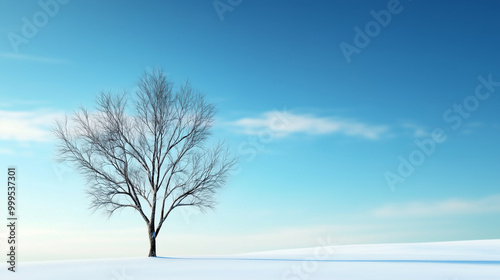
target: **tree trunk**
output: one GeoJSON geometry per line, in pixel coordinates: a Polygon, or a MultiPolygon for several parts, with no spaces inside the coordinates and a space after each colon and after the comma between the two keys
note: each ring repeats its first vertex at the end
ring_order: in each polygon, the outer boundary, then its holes
{"type": "Polygon", "coordinates": [[[153,218],[153,223],[150,223],[148,228],[148,232],[150,244],[150,248],[149,252],[148,257],[156,257],[156,238],[157,236],[155,230],[154,224],[154,220],[153,218]]]}
{"type": "Polygon", "coordinates": [[[153,193],[153,204],[151,216],[149,225],[148,226],[148,231],[150,243],[150,250],[148,256],[149,257],[156,257],[156,239],[157,235],[155,229],[155,225],[156,205],[156,193],[157,192],[153,193]]]}
{"type": "Polygon", "coordinates": [[[149,238],[150,244],[150,248],[149,252],[148,257],[156,257],[156,237],[155,235],[150,233],[149,238]]]}

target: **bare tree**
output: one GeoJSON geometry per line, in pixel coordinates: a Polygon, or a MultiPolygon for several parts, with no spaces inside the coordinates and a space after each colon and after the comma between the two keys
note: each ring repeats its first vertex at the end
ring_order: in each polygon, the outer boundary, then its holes
{"type": "Polygon", "coordinates": [[[80,109],[64,121],[57,122],[54,133],[58,141],[58,160],[72,163],[84,176],[89,186],[87,191],[92,200],[91,207],[94,211],[99,209],[103,210],[110,216],[118,210],[131,207],[138,212],[147,225],[150,244],[149,257],[156,257],[156,239],[166,219],[175,208],[193,206],[202,210],[211,209],[215,206],[214,195],[227,181],[229,172],[236,163],[224,143],[220,142],[209,148],[207,143],[214,120],[215,106],[207,102],[202,94],[197,91],[187,82],[176,90],[162,71],[157,70],[144,75],[139,82],[139,89],[133,101],[134,106],[129,109],[127,94],[117,95],[102,92],[97,99],[96,110],[92,112],[84,108],[80,109]]]}

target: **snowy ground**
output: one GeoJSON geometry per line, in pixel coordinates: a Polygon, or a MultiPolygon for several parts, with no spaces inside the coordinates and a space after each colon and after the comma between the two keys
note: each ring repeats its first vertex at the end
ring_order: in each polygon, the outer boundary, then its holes
{"type": "Polygon", "coordinates": [[[0,267],[0,279],[79,280],[130,280],[149,279],[194,280],[198,279],[215,280],[273,279],[278,280],[328,279],[351,280],[369,279],[378,280],[461,280],[500,279],[500,240],[484,240],[478,241],[402,244],[351,245],[341,246],[320,246],[312,248],[265,252],[220,257],[146,258],[138,258],[74,261],[21,263],[16,273],[9,272],[5,264],[0,267]]]}

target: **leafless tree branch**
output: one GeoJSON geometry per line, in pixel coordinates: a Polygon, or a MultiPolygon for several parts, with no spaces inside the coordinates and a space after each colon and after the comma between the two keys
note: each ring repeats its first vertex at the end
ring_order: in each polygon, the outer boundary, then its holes
{"type": "Polygon", "coordinates": [[[58,160],[72,163],[85,178],[89,186],[87,191],[91,199],[91,207],[94,211],[102,210],[110,216],[118,210],[128,208],[136,209],[147,225],[151,246],[149,256],[156,256],[156,237],[162,228],[166,219],[175,208],[189,206],[196,207],[202,210],[215,208],[214,194],[227,183],[229,172],[236,162],[223,142],[215,144],[212,148],[208,148],[207,141],[210,137],[215,115],[215,106],[207,102],[202,94],[196,90],[187,82],[175,91],[173,83],[169,82],[162,71],[157,70],[151,73],[146,73],[139,82],[139,89],[133,101],[133,111],[128,106],[127,94],[115,95],[108,93],[102,93],[98,96],[96,110],[91,113],[83,107],[63,121],[56,124],[54,134],[58,140],[58,160]]]}

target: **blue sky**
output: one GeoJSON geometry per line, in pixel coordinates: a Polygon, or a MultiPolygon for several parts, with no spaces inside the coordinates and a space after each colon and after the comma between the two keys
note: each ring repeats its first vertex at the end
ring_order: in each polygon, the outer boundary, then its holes
{"type": "MultiPolygon", "coordinates": [[[[147,249],[146,227],[136,213],[124,211],[109,220],[99,214],[90,214],[83,180],[71,167],[54,162],[54,140],[50,133],[52,121],[82,106],[91,107],[100,91],[133,92],[137,81],[143,72],[160,66],[178,84],[188,79],[218,107],[215,137],[225,138],[240,159],[239,167],[224,190],[217,197],[220,204],[215,212],[203,214],[188,209],[174,214],[159,239],[159,254],[213,254],[314,246],[319,238],[329,236],[338,244],[397,242],[414,242],[500,238],[500,189],[500,125],[498,109],[500,105],[499,1],[484,1],[479,4],[467,1],[262,1],[40,1],[2,1],[0,7],[0,169],[14,164],[19,169],[20,191],[21,242],[20,253],[22,260],[40,260],[103,257],[144,256],[147,249]],[[346,56],[341,44],[357,48],[356,52],[346,56]],[[415,142],[427,144],[427,154],[415,142]]],[[[2,194],[0,206],[4,210],[6,198],[2,194]]]]}

